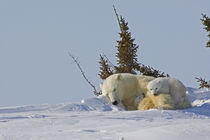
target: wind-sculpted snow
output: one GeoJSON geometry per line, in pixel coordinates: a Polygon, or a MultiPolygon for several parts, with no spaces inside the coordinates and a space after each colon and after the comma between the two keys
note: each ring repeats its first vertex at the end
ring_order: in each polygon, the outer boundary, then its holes
{"type": "Polygon", "coordinates": [[[0,114],[5,113],[13,113],[28,112],[45,111],[55,112],[56,111],[75,111],[79,112],[84,111],[106,111],[119,110],[123,110],[115,106],[113,106],[108,102],[104,96],[98,96],[100,97],[95,97],[87,99],[84,99],[80,102],[82,103],[65,103],[54,105],[44,104],[46,105],[31,105],[27,106],[11,107],[6,107],[0,108],[0,114]]]}
{"type": "Polygon", "coordinates": [[[106,100],[104,96],[99,96],[101,97],[96,98],[98,97],[86,99],[84,99],[80,102],[82,103],[72,104],[67,104],[57,110],[62,111],[112,111],[113,109],[109,102],[106,100]]]}
{"type": "Polygon", "coordinates": [[[187,93],[192,103],[192,108],[181,110],[159,110],[155,109],[144,111],[124,111],[120,108],[113,106],[102,96],[82,100],[81,103],[65,103],[54,105],[44,104],[46,105],[33,105],[14,107],[0,107],[0,140],[67,140],[71,139],[76,140],[96,140],[100,139],[105,140],[137,140],[141,139],[152,140],[161,140],[165,139],[176,140],[209,140],[210,134],[210,91],[190,88],[189,87],[187,93]]]}
{"type": "Polygon", "coordinates": [[[210,90],[206,89],[200,89],[186,88],[188,89],[187,93],[190,100],[192,104],[192,108],[187,109],[186,111],[189,112],[196,113],[194,114],[200,115],[204,115],[208,117],[210,117],[210,90]]]}
{"type": "Polygon", "coordinates": [[[39,111],[49,110],[57,107],[59,105],[50,105],[46,104],[44,105],[30,105],[26,106],[28,105],[23,106],[11,107],[4,107],[0,108],[0,114],[5,113],[13,113],[24,112],[39,111]]]}

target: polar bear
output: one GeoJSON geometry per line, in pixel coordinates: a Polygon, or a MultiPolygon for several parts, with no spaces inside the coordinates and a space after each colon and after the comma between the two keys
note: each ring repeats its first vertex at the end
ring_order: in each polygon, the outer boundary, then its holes
{"type": "Polygon", "coordinates": [[[137,110],[145,110],[154,109],[169,110],[176,109],[175,106],[174,101],[171,96],[172,95],[166,94],[160,94],[156,96],[153,95],[149,96],[147,96],[139,101],[139,104],[137,104],[137,110]]]}
{"type": "Polygon", "coordinates": [[[102,95],[105,95],[110,102],[114,105],[117,105],[122,107],[126,110],[137,110],[137,106],[138,105],[134,104],[136,98],[143,95],[147,93],[147,83],[155,78],[150,76],[145,76],[137,75],[126,73],[120,73],[118,74],[114,74],[110,76],[104,80],[103,84],[100,84],[100,87],[102,91],[102,95]]]}
{"type": "MultiPolygon", "coordinates": [[[[147,94],[148,98],[150,98],[156,108],[165,109],[182,109],[191,107],[190,101],[189,100],[186,94],[186,89],[182,82],[174,78],[166,77],[163,78],[159,77],[149,82],[147,86],[148,91],[147,94]]],[[[140,104],[144,104],[142,103],[141,102],[138,106],[138,108],[140,108],[140,104]]]]}

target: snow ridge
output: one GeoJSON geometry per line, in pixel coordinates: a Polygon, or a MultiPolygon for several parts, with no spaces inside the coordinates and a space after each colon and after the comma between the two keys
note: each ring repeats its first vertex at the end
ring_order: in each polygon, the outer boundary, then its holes
{"type": "Polygon", "coordinates": [[[192,104],[192,108],[181,110],[161,110],[153,109],[145,111],[124,111],[121,109],[111,105],[104,96],[96,97],[82,100],[81,103],[65,103],[54,105],[45,104],[43,105],[31,105],[12,107],[0,107],[0,140],[59,140],[57,139],[67,140],[72,139],[85,140],[89,139],[94,140],[102,139],[103,140],[111,140],[115,139],[124,140],[137,140],[141,139],[154,140],[161,140],[165,139],[176,140],[194,140],[196,139],[209,140],[210,134],[210,91],[206,89],[201,89],[187,88],[187,94],[192,104]]]}

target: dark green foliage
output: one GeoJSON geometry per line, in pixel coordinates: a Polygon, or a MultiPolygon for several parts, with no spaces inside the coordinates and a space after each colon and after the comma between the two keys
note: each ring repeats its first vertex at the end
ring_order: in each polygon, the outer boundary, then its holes
{"type": "MultiPolygon", "coordinates": [[[[202,23],[205,27],[204,28],[209,34],[208,33],[209,40],[210,38],[210,18],[208,17],[204,14],[202,14],[202,20],[201,18],[202,23]]],[[[203,87],[210,88],[210,81],[207,82],[206,80],[201,78],[202,77],[198,78],[196,76],[197,82],[201,83],[200,84],[200,88],[205,88],[203,87]]],[[[210,47],[210,39],[207,43],[207,46],[205,47],[210,47]]]]}
{"type": "Polygon", "coordinates": [[[118,66],[115,66],[116,73],[135,73],[135,71],[139,66],[137,59],[137,54],[136,54],[138,47],[134,42],[135,39],[133,39],[131,38],[131,34],[128,30],[128,23],[125,22],[124,18],[121,17],[120,20],[120,26],[121,32],[119,33],[121,38],[118,42],[117,40],[118,45],[116,46],[118,51],[116,55],[117,59],[118,59],[117,62],[118,66]]]}
{"type": "Polygon", "coordinates": [[[99,63],[101,67],[100,68],[100,74],[97,74],[101,77],[100,78],[104,80],[105,79],[111,75],[113,74],[113,69],[112,71],[110,65],[109,65],[107,60],[105,60],[105,58],[101,55],[100,54],[100,59],[99,63]]]}
{"type": "MultiPolygon", "coordinates": [[[[210,18],[208,17],[204,14],[202,14],[202,20],[201,18],[202,23],[205,27],[204,28],[208,33],[208,38],[210,39],[210,18]]],[[[210,47],[210,40],[206,43],[206,47],[210,47]]]]}
{"type": "Polygon", "coordinates": [[[110,69],[110,65],[108,65],[108,61],[106,60],[100,54],[100,63],[99,61],[100,67],[100,73],[99,75],[101,79],[104,79],[111,75],[115,73],[128,73],[137,74],[137,72],[139,72],[143,75],[151,76],[156,77],[165,77],[170,75],[165,75],[164,73],[159,71],[160,70],[155,70],[155,69],[149,66],[146,66],[142,64],[138,63],[137,54],[137,49],[140,47],[134,43],[134,40],[136,39],[131,38],[131,34],[129,31],[128,24],[122,16],[119,18],[115,8],[114,6],[114,9],[118,22],[120,29],[121,32],[119,33],[120,37],[120,39],[121,40],[117,41],[117,47],[116,45],[117,51],[116,55],[117,59],[117,66],[112,65],[114,70],[112,70],[110,69]]]}
{"type": "Polygon", "coordinates": [[[153,68],[149,66],[146,66],[142,64],[139,68],[138,71],[139,71],[143,74],[142,75],[152,76],[157,78],[158,77],[169,77],[169,76],[167,73],[166,76],[164,72],[160,72],[160,71],[153,68]]]}
{"type": "Polygon", "coordinates": [[[198,88],[205,88],[203,87],[210,88],[210,81],[207,82],[206,80],[201,78],[202,77],[198,78],[196,76],[197,82],[201,83],[200,84],[200,87],[198,88]]]}

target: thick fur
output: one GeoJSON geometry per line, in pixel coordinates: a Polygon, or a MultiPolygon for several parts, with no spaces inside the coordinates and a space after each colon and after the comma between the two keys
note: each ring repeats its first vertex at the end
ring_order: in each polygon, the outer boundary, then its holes
{"type": "Polygon", "coordinates": [[[137,75],[126,73],[118,73],[120,74],[115,74],[110,76],[104,80],[103,84],[100,85],[102,91],[102,95],[105,95],[110,102],[114,104],[114,102],[117,102],[119,106],[124,106],[124,109],[127,110],[137,110],[137,104],[135,104],[135,101],[137,97],[142,96],[147,93],[147,83],[155,78],[150,76],[145,76],[137,75]]]}
{"type": "Polygon", "coordinates": [[[137,108],[141,110],[146,110],[147,108],[170,109],[182,109],[191,107],[191,105],[186,94],[186,89],[184,85],[178,80],[174,78],[170,78],[166,77],[168,78],[157,78],[149,82],[147,86],[148,92],[147,91],[147,96],[146,98],[141,100],[139,103],[137,108]],[[144,106],[145,102],[149,102],[148,103],[146,103],[150,105],[144,106]],[[147,107],[150,106],[152,107],[147,107]]]}
{"type": "Polygon", "coordinates": [[[153,96],[147,96],[140,101],[137,107],[138,110],[141,110],[156,109],[166,110],[171,109],[176,109],[173,101],[170,95],[168,94],[160,94],[156,96],[151,95],[153,96]]]}

